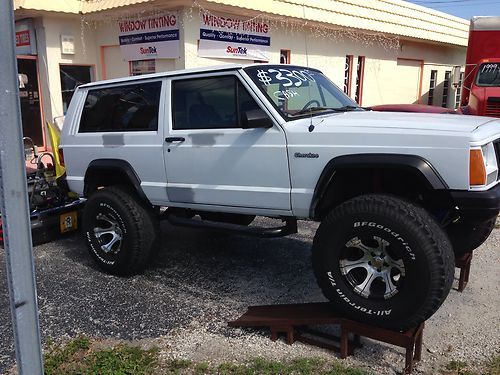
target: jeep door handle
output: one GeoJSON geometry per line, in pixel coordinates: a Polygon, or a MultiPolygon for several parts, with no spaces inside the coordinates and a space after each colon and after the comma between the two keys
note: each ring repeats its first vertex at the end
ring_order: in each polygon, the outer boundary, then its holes
{"type": "Polygon", "coordinates": [[[167,137],[166,139],[165,137],[165,142],[169,143],[176,142],[184,142],[185,140],[185,138],[183,137],[167,137]]]}

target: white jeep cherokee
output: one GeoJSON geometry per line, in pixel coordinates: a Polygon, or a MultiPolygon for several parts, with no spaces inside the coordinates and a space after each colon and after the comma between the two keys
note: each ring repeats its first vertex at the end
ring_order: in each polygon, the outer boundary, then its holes
{"type": "Polygon", "coordinates": [[[83,228],[90,253],[104,271],[124,275],[141,272],[159,244],[159,220],[165,218],[173,224],[224,229],[257,236],[281,236],[296,232],[296,220],[307,219],[321,222],[312,246],[312,263],[319,285],[335,310],[351,318],[388,328],[403,329],[429,318],[439,307],[449,292],[454,274],[454,255],[472,251],[489,237],[500,208],[500,120],[470,116],[371,112],[360,108],[318,70],[299,66],[260,64],[246,67],[230,66],[163,73],[97,82],[80,86],[75,93],[65,119],[62,141],[69,188],[88,199],[83,216],[83,228]],[[277,228],[248,227],[256,215],[283,219],[284,225],[277,228]]]}

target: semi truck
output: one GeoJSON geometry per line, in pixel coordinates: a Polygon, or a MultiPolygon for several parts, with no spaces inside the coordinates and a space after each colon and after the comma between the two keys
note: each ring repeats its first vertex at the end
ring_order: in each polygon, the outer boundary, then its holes
{"type": "Polygon", "coordinates": [[[495,117],[500,117],[500,16],[485,16],[483,17],[473,17],[470,24],[469,39],[466,60],[466,65],[462,87],[461,102],[461,112],[465,114],[495,117]]]}

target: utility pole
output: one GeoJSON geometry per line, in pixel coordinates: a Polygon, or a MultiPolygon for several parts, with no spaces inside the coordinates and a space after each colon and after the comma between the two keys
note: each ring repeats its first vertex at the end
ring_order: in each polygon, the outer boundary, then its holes
{"type": "Polygon", "coordinates": [[[34,265],[32,251],[32,243],[25,169],[23,138],[19,98],[19,85],[14,41],[15,41],[13,4],[12,0],[0,0],[0,65],[2,69],[2,79],[0,79],[0,210],[2,217],[7,273],[18,373],[29,375],[43,374],[43,367],[38,316],[34,265]]]}

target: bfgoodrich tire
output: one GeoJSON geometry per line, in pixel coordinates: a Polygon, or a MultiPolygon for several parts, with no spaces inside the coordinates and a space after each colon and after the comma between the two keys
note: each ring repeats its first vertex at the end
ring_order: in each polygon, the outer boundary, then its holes
{"type": "Polygon", "coordinates": [[[484,221],[478,221],[466,220],[451,224],[447,227],[447,231],[452,244],[454,251],[457,256],[461,256],[465,253],[471,252],[477,248],[483,243],[485,242],[491,233],[496,223],[496,216],[491,219],[484,221]]]}
{"type": "Polygon", "coordinates": [[[154,214],[152,209],[141,202],[133,192],[124,187],[108,187],[95,192],[89,199],[86,204],[83,215],[83,229],[90,254],[101,268],[108,273],[124,276],[128,276],[141,272],[146,266],[151,255],[159,244],[159,226],[158,219],[154,214]]]}
{"type": "Polygon", "coordinates": [[[314,271],[319,285],[325,295],[332,303],[332,308],[346,317],[358,321],[386,328],[401,330],[414,326],[427,319],[439,308],[450,290],[454,273],[454,257],[451,245],[447,237],[427,212],[409,202],[393,197],[381,195],[366,195],[349,200],[331,212],[320,225],[314,239],[312,257],[314,271]]]}

